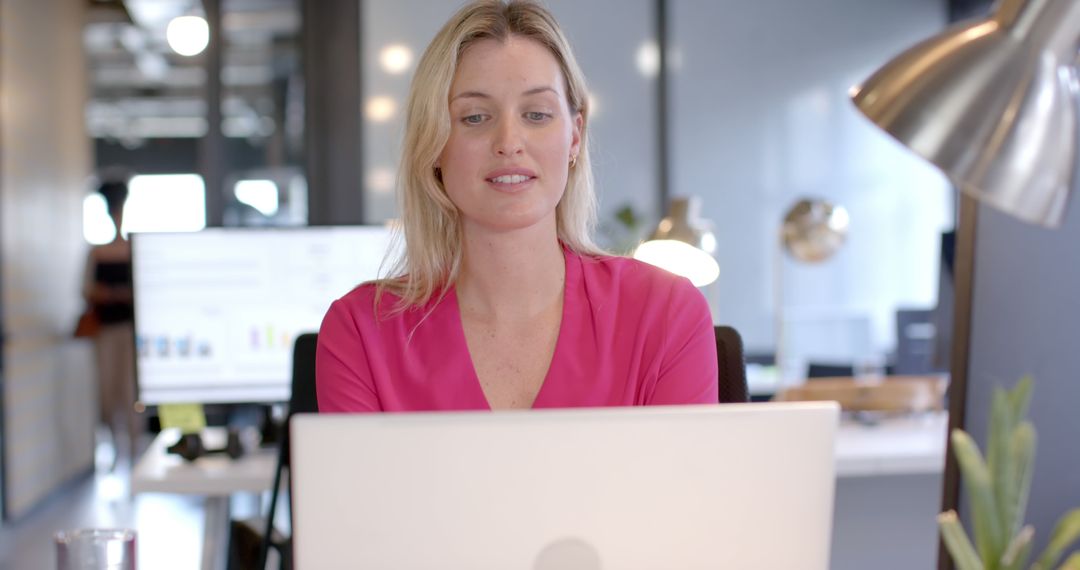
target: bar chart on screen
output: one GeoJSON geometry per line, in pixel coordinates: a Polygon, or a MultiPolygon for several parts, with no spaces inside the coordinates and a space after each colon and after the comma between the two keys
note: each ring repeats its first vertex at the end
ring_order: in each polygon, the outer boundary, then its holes
{"type": "Polygon", "coordinates": [[[136,315],[136,359],[140,396],[143,403],[197,402],[262,402],[287,400],[293,343],[298,334],[317,331],[330,304],[359,284],[378,277],[388,249],[389,233],[383,226],[303,228],[216,228],[188,234],[137,234],[133,240],[133,274],[136,315]]]}

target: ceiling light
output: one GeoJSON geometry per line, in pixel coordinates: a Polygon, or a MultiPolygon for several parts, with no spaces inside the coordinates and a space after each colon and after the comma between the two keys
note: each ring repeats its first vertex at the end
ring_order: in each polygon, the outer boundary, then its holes
{"type": "Polygon", "coordinates": [[[209,28],[206,20],[198,16],[181,16],[170,21],[166,31],[166,35],[169,46],[177,53],[184,56],[193,56],[202,52],[207,46],[209,42],[209,28]]]}

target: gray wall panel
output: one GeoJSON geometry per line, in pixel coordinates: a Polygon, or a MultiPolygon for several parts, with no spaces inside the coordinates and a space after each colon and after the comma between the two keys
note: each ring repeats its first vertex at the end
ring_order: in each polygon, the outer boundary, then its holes
{"type": "MultiPolygon", "coordinates": [[[[1080,334],[1080,207],[1075,188],[1064,224],[1058,231],[1027,225],[986,206],[980,209],[977,233],[968,390],[966,402],[966,427],[983,446],[994,387],[1011,387],[1024,373],[1033,375],[1035,384],[1030,414],[1038,433],[1038,449],[1028,519],[1036,527],[1036,552],[1044,545],[1058,517],[1068,509],[1080,507],[1080,351],[1077,347],[1080,334]]],[[[961,488],[961,505],[967,500],[961,488]]]]}

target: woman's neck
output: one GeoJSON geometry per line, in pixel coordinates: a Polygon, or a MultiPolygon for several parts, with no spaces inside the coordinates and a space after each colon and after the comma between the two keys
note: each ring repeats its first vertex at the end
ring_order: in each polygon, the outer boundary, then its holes
{"type": "Polygon", "coordinates": [[[565,261],[562,248],[553,228],[537,228],[497,234],[466,229],[462,267],[456,285],[457,300],[462,311],[486,320],[527,319],[552,309],[556,305],[561,306],[565,279],[565,261]]]}

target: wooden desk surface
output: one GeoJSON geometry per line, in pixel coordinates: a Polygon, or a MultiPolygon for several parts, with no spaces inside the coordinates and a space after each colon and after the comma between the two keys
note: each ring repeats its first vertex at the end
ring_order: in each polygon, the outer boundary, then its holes
{"type": "Polygon", "coordinates": [[[943,411],[947,378],[940,376],[886,376],[869,380],[847,377],[819,378],[809,379],[803,383],[783,388],[773,398],[777,401],[837,401],[845,411],[910,412],[943,411]]]}

